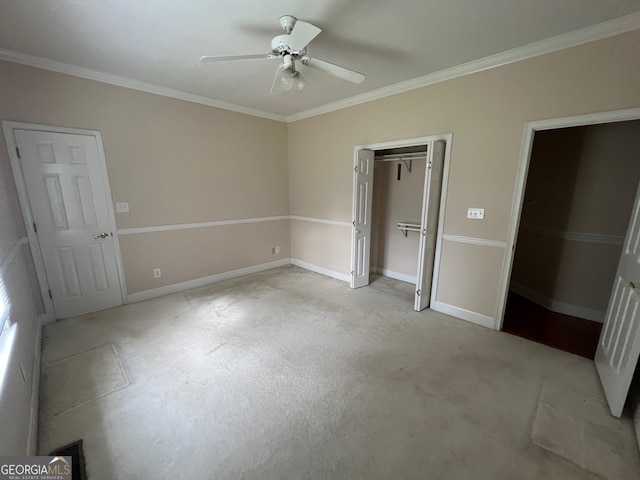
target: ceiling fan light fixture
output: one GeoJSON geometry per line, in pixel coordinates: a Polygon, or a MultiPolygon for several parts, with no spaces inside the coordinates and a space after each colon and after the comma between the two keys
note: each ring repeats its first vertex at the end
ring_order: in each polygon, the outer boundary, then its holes
{"type": "Polygon", "coordinates": [[[297,61],[304,65],[324,72],[355,84],[361,83],[366,78],[364,74],[349,69],[320,59],[310,57],[307,53],[307,48],[311,41],[322,32],[319,27],[304,21],[300,21],[290,15],[285,15],[280,18],[280,24],[285,33],[274,37],[271,41],[271,50],[265,55],[260,54],[203,56],[199,59],[203,62],[220,62],[259,59],[272,59],[281,58],[283,63],[277,68],[270,93],[274,94],[292,91],[302,92],[306,86],[306,79],[296,69],[295,62],[297,61]]]}
{"type": "Polygon", "coordinates": [[[306,82],[303,76],[294,68],[293,63],[290,57],[284,56],[285,61],[278,68],[274,82],[273,89],[272,89],[274,93],[287,93],[292,91],[299,92],[303,91],[306,86],[306,82]]]}

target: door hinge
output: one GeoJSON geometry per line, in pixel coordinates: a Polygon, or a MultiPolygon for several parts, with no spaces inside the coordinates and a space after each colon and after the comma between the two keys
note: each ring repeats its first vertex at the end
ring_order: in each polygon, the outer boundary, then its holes
{"type": "Polygon", "coordinates": [[[36,224],[34,221],[33,224],[34,232],[37,233],[37,229],[36,224]]]}
{"type": "Polygon", "coordinates": [[[355,271],[352,271],[350,272],[352,276],[355,276],[355,271]]]}
{"type": "Polygon", "coordinates": [[[50,299],[54,298],[52,296],[52,293],[50,289],[48,291],[49,297],[50,299]]]}
{"type": "Polygon", "coordinates": [[[355,219],[352,223],[355,228],[356,226],[356,222],[355,219]]]}
{"type": "Polygon", "coordinates": [[[357,164],[354,168],[354,170],[357,174],[358,170],[358,168],[357,164]]]}
{"type": "Polygon", "coordinates": [[[21,158],[19,149],[16,145],[16,151],[18,158],[21,158]]]}
{"type": "Polygon", "coordinates": [[[421,291],[419,288],[416,293],[417,293],[418,297],[419,296],[421,295],[421,291]]]}

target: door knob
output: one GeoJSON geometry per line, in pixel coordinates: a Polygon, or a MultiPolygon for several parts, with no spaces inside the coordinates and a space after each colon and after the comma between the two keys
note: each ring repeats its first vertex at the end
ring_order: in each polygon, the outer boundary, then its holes
{"type": "Polygon", "coordinates": [[[96,239],[100,238],[105,239],[109,237],[109,234],[105,232],[101,232],[103,233],[94,236],[94,239],[96,239]]]}

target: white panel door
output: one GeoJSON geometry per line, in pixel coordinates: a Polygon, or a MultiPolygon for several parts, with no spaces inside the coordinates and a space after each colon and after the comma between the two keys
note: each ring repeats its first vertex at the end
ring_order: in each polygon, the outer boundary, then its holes
{"type": "Polygon", "coordinates": [[[369,284],[371,225],[371,211],[373,187],[374,161],[375,154],[372,150],[359,149],[357,155],[354,179],[354,201],[352,247],[352,255],[351,288],[359,288],[369,284]]]}
{"type": "Polygon", "coordinates": [[[57,318],[63,318],[108,308],[123,304],[117,267],[115,248],[111,230],[105,183],[100,164],[100,154],[97,139],[90,135],[65,134],[42,131],[16,129],[14,132],[30,204],[44,261],[47,278],[57,318]]]}
{"type": "Polygon", "coordinates": [[[640,353],[640,310],[640,188],[636,198],[615,280],[595,358],[596,365],[611,412],[615,417],[620,417],[625,403],[640,353]]]}
{"type": "Polygon", "coordinates": [[[444,165],[445,141],[428,142],[427,149],[427,166],[425,178],[418,262],[417,280],[414,307],[417,312],[429,307],[432,285],[438,224],[444,165]]]}

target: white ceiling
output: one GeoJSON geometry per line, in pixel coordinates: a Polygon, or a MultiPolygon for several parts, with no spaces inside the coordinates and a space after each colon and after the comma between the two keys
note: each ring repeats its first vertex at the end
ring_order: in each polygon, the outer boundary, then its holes
{"type": "Polygon", "coordinates": [[[312,1],[260,0],[0,0],[0,47],[129,78],[271,113],[286,116],[538,41],[640,11],[640,0],[318,0],[312,1]],[[277,19],[284,14],[290,14],[319,26],[324,31],[310,44],[310,55],[365,73],[368,78],[358,86],[305,67],[300,67],[308,81],[308,88],[300,94],[268,95],[278,60],[255,60],[227,63],[200,64],[200,55],[268,53],[271,37],[283,33],[277,19]]]}

